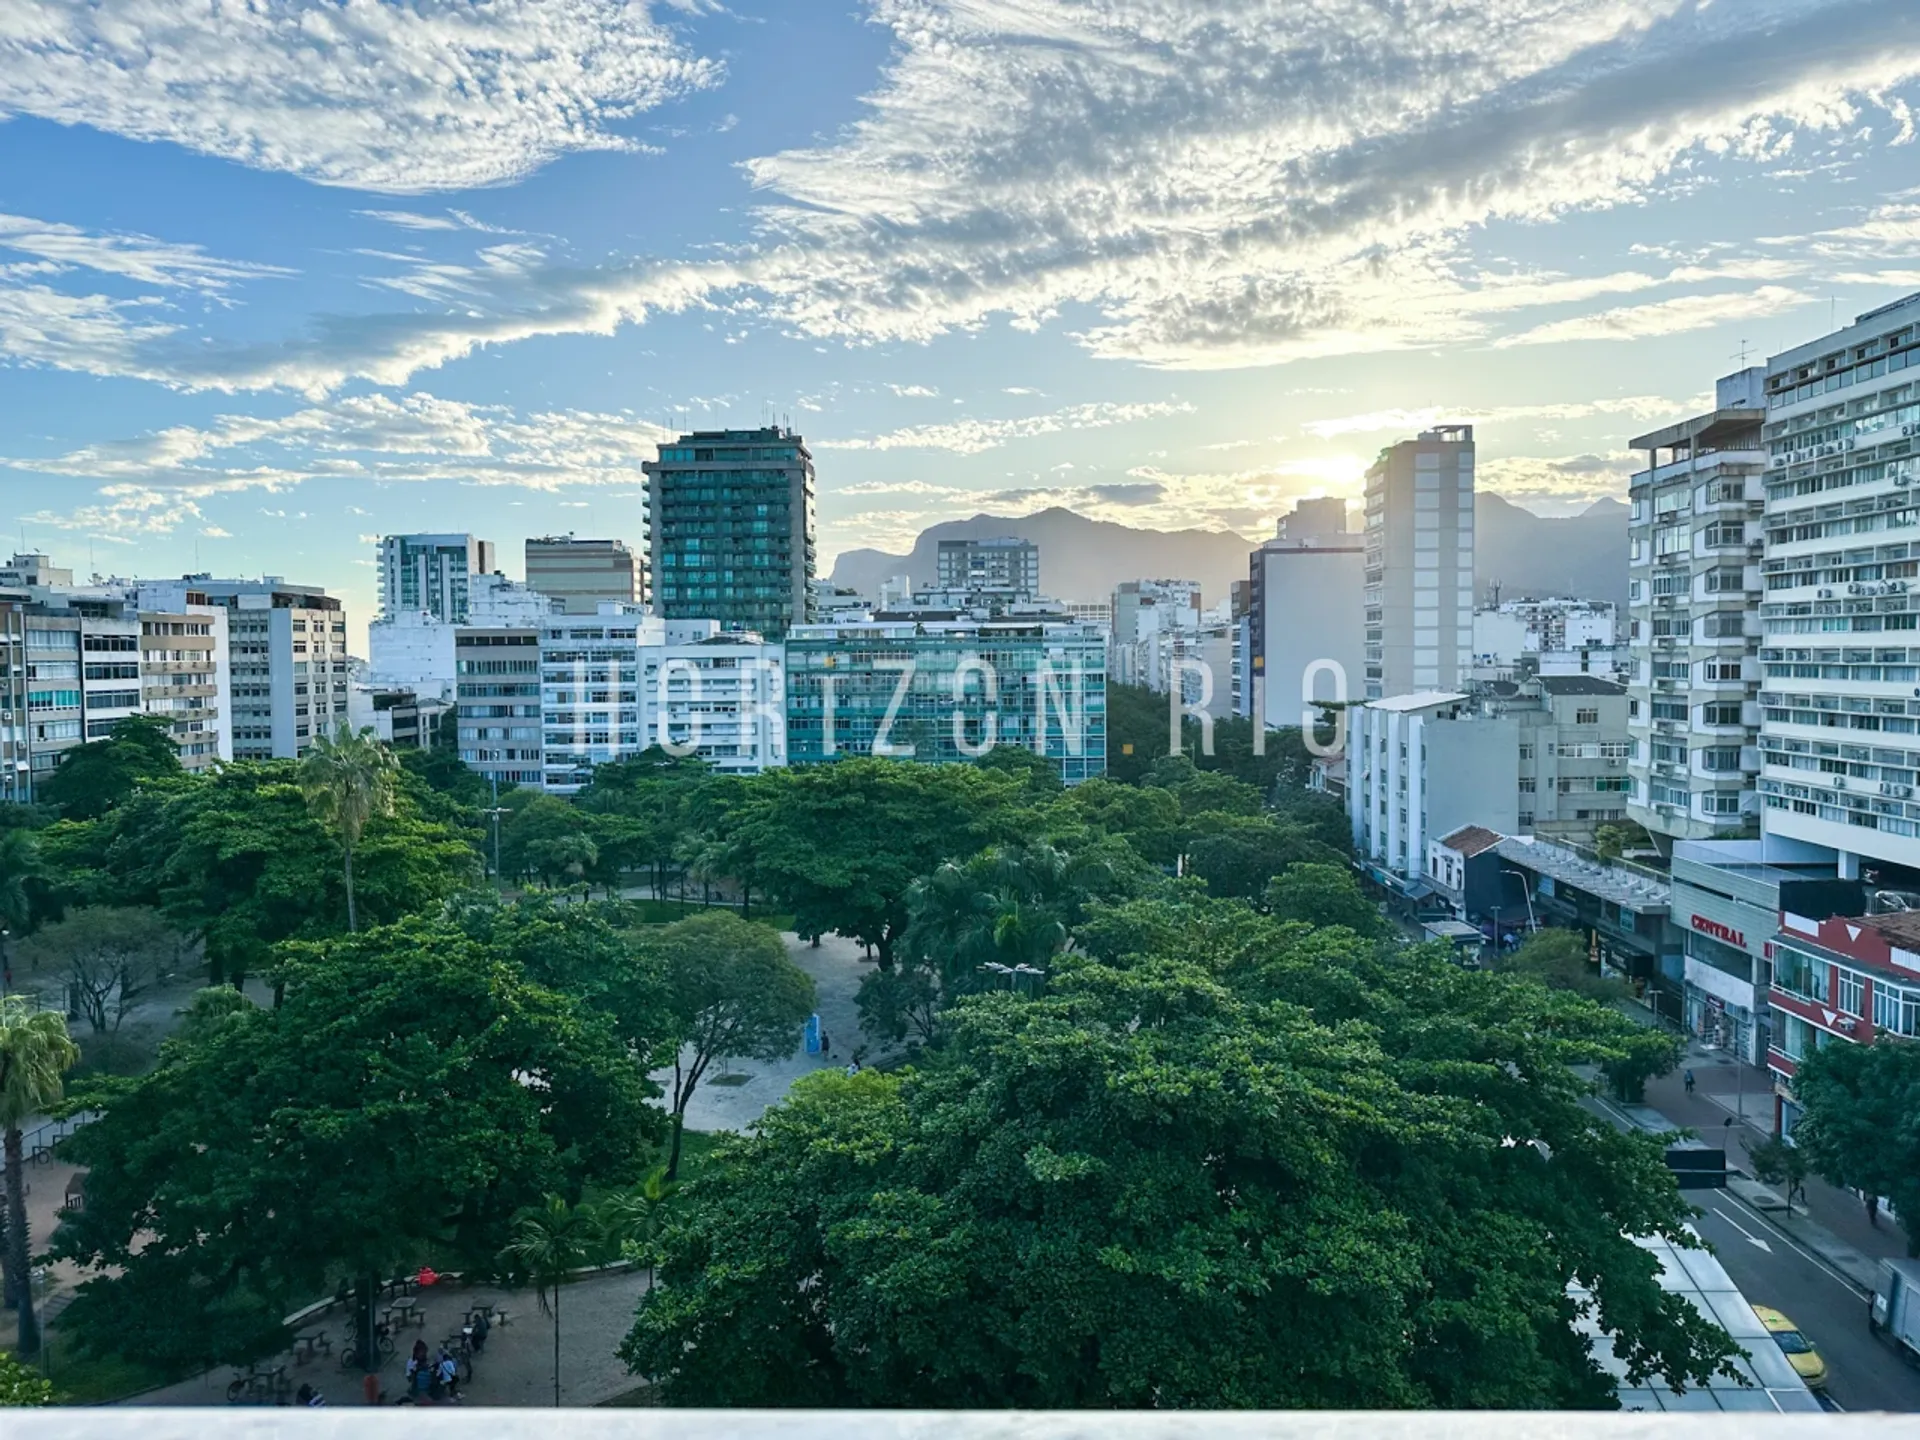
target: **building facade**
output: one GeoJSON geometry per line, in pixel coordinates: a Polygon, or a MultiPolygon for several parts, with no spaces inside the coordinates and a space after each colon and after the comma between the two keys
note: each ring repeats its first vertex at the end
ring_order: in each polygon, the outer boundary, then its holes
{"type": "Polygon", "coordinates": [[[1410,897],[1424,887],[1428,841],[1474,824],[1506,835],[1518,825],[1520,729],[1514,718],[1483,715],[1466,694],[1455,692],[1422,692],[1359,704],[1348,710],[1346,798],[1353,842],[1375,880],[1410,897]]]}
{"type": "Polygon", "coordinates": [[[754,774],[786,763],[783,652],[750,632],[720,632],[714,621],[672,621],[609,603],[595,616],[553,617],[542,627],[540,648],[544,787],[552,793],[570,794],[589,783],[595,766],[634,757],[652,746],[699,759],[723,773],[754,774]]]}
{"type": "Polygon", "coordinates": [[[1004,591],[1027,599],[1041,595],[1039,546],[1033,542],[1013,537],[985,539],[941,539],[937,544],[935,589],[955,591],[1004,591]]]}
{"type": "Polygon", "coordinates": [[[493,544],[466,534],[387,535],[380,540],[378,555],[380,608],[383,616],[423,612],[450,624],[464,624],[469,619],[469,595],[472,578],[496,570],[493,544]]]}
{"type": "Polygon", "coordinates": [[[1362,698],[1366,668],[1365,583],[1366,545],[1363,536],[1347,532],[1344,501],[1308,500],[1280,522],[1277,535],[1250,553],[1245,634],[1247,682],[1242,686],[1237,712],[1251,716],[1257,711],[1268,727],[1301,725],[1309,699],[1341,701],[1362,698]]]}
{"type": "Polygon", "coordinates": [[[533,627],[504,627],[488,629],[461,629],[456,638],[456,733],[459,759],[503,792],[520,786],[539,788],[544,783],[541,630],[533,627]]]}
{"type": "Polygon", "coordinates": [[[1846,328],[1771,358],[1767,366],[1765,440],[1767,450],[1761,712],[1761,797],[1767,831],[1833,848],[1843,875],[1857,874],[1862,856],[1920,872],[1920,636],[1914,629],[1920,618],[1920,503],[1915,500],[1920,461],[1914,454],[1920,421],[1920,294],[1860,316],[1846,328]]]}
{"type": "Polygon", "coordinates": [[[802,437],[781,426],[758,429],[694,432],[659,447],[658,459],[646,461],[653,604],[668,619],[716,619],[723,630],[751,630],[773,640],[784,636],[790,626],[810,621],[816,554],[814,467],[802,437]]]}
{"type": "Polygon", "coordinates": [[[648,600],[644,562],[618,539],[581,539],[570,535],[528,538],[525,543],[525,587],[560,602],[565,614],[595,616],[602,604],[641,604],[648,600]]]}
{"type": "Polygon", "coordinates": [[[347,723],[349,703],[350,666],[347,651],[347,619],[343,604],[320,587],[290,585],[276,576],[258,580],[221,580],[194,574],[178,582],[182,599],[160,601],[171,614],[185,609],[184,592],[192,590],[226,611],[230,671],[232,751],[236,761],[299,758],[319,736],[347,723]]]}
{"type": "MultiPolygon", "coordinates": [[[[457,679],[456,654],[458,632],[462,627],[421,610],[381,616],[369,625],[368,683],[380,688],[408,689],[425,698],[453,699],[457,679]]],[[[560,600],[495,573],[473,576],[468,591],[466,628],[531,628],[543,625],[561,604],[560,600]]]]}
{"type": "Polygon", "coordinates": [[[233,757],[231,681],[227,608],[215,605],[201,592],[189,589],[177,596],[163,591],[138,593],[139,669],[144,711],[166,721],[185,769],[198,772],[233,757]]]}
{"type": "Polygon", "coordinates": [[[1490,712],[1511,717],[1519,728],[1517,823],[1519,832],[1579,843],[1591,842],[1599,826],[1624,819],[1631,793],[1628,698],[1625,686],[1595,676],[1540,676],[1512,687],[1512,697],[1489,701],[1490,712]]]}
{"type": "Polygon", "coordinates": [[[1457,689],[1472,666],[1474,594],[1474,446],[1472,426],[1446,426],[1384,449],[1366,475],[1364,583],[1365,698],[1457,689]]]}
{"type": "Polygon", "coordinates": [[[1699,840],[1753,834],[1758,828],[1760,629],[1766,457],[1762,439],[1765,369],[1756,367],[1718,381],[1715,410],[1633,439],[1630,445],[1646,455],[1646,467],[1632,478],[1629,541],[1630,679],[1635,747],[1631,817],[1665,840],[1699,840]]]}
{"type": "Polygon", "coordinates": [[[798,626],[786,641],[787,744],[790,764],[822,763],[845,755],[869,755],[949,763],[976,758],[1001,745],[1030,749],[1057,763],[1067,784],[1105,773],[1106,760],[1106,641],[1100,629],[1071,622],[948,620],[878,620],[860,624],[798,626]]]}

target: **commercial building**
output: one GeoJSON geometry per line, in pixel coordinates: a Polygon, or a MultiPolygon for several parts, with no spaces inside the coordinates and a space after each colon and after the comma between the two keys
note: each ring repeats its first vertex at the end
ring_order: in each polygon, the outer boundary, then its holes
{"type": "Polygon", "coordinates": [[[618,539],[583,539],[571,535],[528,538],[525,544],[525,587],[558,601],[567,615],[595,615],[603,603],[636,604],[647,601],[645,566],[639,556],[618,539]]]}
{"type": "Polygon", "coordinates": [[[1472,664],[1474,592],[1474,444],[1472,426],[1441,426],[1383,450],[1366,475],[1364,592],[1365,698],[1374,699],[1417,692],[1458,689],[1472,664]]]}
{"type": "Polygon", "coordinates": [[[1700,840],[1753,834],[1758,827],[1760,645],[1764,488],[1768,459],[1762,441],[1765,370],[1757,366],[1717,381],[1716,409],[1631,440],[1648,462],[1631,480],[1629,582],[1632,723],[1636,745],[1631,817],[1664,840],[1700,840]]]}
{"type": "Polygon", "coordinates": [[[1756,1066],[1765,1065],[1775,1028],[1770,1017],[1770,990],[1776,934],[1782,913],[1791,913],[1815,923],[1834,915],[1859,915],[1867,906],[1861,884],[1839,879],[1831,850],[1783,838],[1764,837],[1716,842],[1675,842],[1671,855],[1672,921],[1683,937],[1685,953],[1682,1020],[1688,1032],[1756,1066]]]}
{"type": "Polygon", "coordinates": [[[668,620],[609,603],[596,615],[548,619],[540,633],[540,653],[544,787],[552,793],[572,793],[589,782],[595,766],[633,757],[652,746],[699,758],[721,772],[751,774],[786,763],[782,649],[749,632],[720,632],[715,622],[668,620]]]}
{"type": "Polygon", "coordinates": [[[299,757],[320,736],[347,722],[349,669],[346,613],[341,602],[320,587],[294,585],[272,575],[260,580],[220,580],[198,573],[177,582],[141,582],[158,598],[161,586],[178,586],[179,600],[156,600],[170,614],[186,609],[185,593],[191,591],[226,611],[232,710],[232,752],[237,761],[299,757]]]}
{"type": "Polygon", "coordinates": [[[1785,911],[1774,944],[1770,1001],[1772,1017],[1766,1064],[1779,1080],[1778,1133],[1790,1135],[1800,1112],[1789,1088],[1799,1062],[1816,1048],[1835,1043],[1885,1043],[1883,1036],[1908,1041],[1920,1036],[1920,912],[1909,911],[1820,919],[1785,911]]]}
{"type": "Polygon", "coordinates": [[[822,763],[845,755],[874,755],[934,762],[974,759],[998,745],[1023,747],[1055,761],[1068,784],[1104,773],[1106,761],[1106,637],[1098,628],[1069,622],[883,619],[860,623],[795,627],[787,642],[787,743],[790,764],[822,763]]]}
{"type": "Polygon", "coordinates": [[[1239,714],[1259,713],[1268,727],[1301,724],[1310,699],[1341,701],[1361,698],[1366,666],[1365,610],[1365,539],[1347,531],[1345,502],[1337,500],[1305,500],[1278,524],[1276,536],[1250,553],[1247,589],[1246,641],[1248,682],[1243,688],[1239,714]]]}
{"type": "Polygon", "coordinates": [[[378,551],[379,593],[382,616],[421,612],[452,625],[466,623],[469,617],[469,588],[472,577],[495,571],[494,545],[467,534],[432,534],[391,535],[381,538],[378,551]]]}
{"type": "Polygon", "coordinates": [[[1367,862],[1373,880],[1410,899],[1424,894],[1428,841],[1471,824],[1510,834],[1518,827],[1520,727],[1514,718],[1488,716],[1464,693],[1429,691],[1371,701],[1348,710],[1346,799],[1354,847],[1367,862]]]}
{"type": "Polygon", "coordinates": [[[666,619],[716,619],[723,630],[750,630],[777,641],[794,624],[810,621],[816,554],[814,474],[812,458],[801,437],[783,426],[757,429],[692,432],[659,447],[658,459],[646,461],[653,604],[666,619]]]}
{"type": "Polygon", "coordinates": [[[1002,591],[1024,597],[1038,597],[1041,593],[1039,545],[1013,536],[988,539],[940,539],[936,553],[936,588],[942,590],[975,591],[1002,591]]]}
{"type": "Polygon", "coordinates": [[[518,786],[539,787],[544,783],[541,630],[534,627],[502,627],[489,629],[461,629],[456,636],[456,734],[459,759],[502,791],[518,786]]]}
{"type": "Polygon", "coordinates": [[[1852,325],[1770,359],[1765,384],[1767,450],[1761,710],[1761,798],[1767,832],[1831,847],[1844,878],[1863,873],[1862,860],[1920,873],[1920,695],[1920,588],[1920,502],[1915,501],[1920,419],[1920,293],[1858,317],[1852,325]]]}

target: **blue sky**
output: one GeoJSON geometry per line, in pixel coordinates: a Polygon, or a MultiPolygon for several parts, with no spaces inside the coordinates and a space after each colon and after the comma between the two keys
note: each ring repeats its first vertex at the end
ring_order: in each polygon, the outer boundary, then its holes
{"type": "Polygon", "coordinates": [[[666,427],[790,419],[816,449],[824,555],[866,543],[898,548],[939,518],[1061,504],[1134,525],[1228,527],[1259,536],[1299,494],[1350,493],[1373,450],[1435,418],[1477,424],[1483,486],[1550,513],[1625,492],[1627,438],[1698,407],[1714,377],[1920,286],[1920,9],[1907,0],[1164,0],[493,0],[482,5],[368,0],[9,0],[0,34],[0,488],[16,540],[102,574],[281,573],[338,587],[363,619],[372,609],[371,535],[462,527],[496,540],[513,571],[528,533],[640,534],[640,463],[666,427]]]}

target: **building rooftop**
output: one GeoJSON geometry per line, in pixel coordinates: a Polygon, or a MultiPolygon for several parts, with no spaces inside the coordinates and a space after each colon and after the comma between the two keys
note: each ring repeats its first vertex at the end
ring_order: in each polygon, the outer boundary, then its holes
{"type": "Polygon", "coordinates": [[[1367,708],[1397,712],[1411,712],[1451,703],[1465,702],[1468,698],[1465,694],[1457,692],[1433,691],[1422,691],[1367,702],[1367,708]]]}
{"type": "Polygon", "coordinates": [[[1466,858],[1472,858],[1498,845],[1505,836],[1479,825],[1469,825],[1460,828],[1438,842],[1466,858]]]}
{"type": "Polygon", "coordinates": [[[1873,915],[1856,922],[1876,930],[1903,949],[1920,950],[1920,911],[1905,911],[1873,915]]]}
{"type": "Polygon", "coordinates": [[[1509,837],[1501,840],[1496,848],[1503,859],[1637,913],[1663,913],[1670,907],[1670,886],[1621,868],[1602,865],[1548,842],[1509,837]]]}
{"type": "Polygon", "coordinates": [[[1537,678],[1536,682],[1545,693],[1557,696],[1615,696],[1626,694],[1626,687],[1619,683],[1590,675],[1544,675],[1537,678]]]}

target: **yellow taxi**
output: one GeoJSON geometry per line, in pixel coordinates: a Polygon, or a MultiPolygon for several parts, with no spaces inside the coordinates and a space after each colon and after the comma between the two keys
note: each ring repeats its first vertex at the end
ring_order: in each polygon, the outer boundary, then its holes
{"type": "Polygon", "coordinates": [[[1828,1373],[1826,1363],[1808,1339],[1785,1314],[1769,1307],[1755,1305],[1754,1311],[1795,1371],[1811,1390],[1825,1387],[1828,1373]]]}

